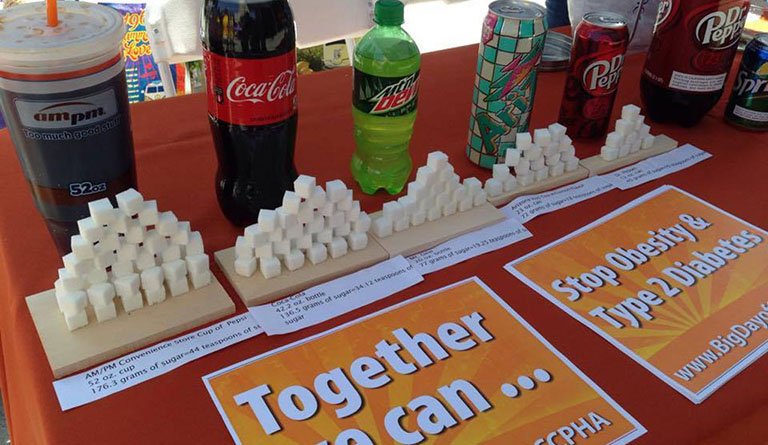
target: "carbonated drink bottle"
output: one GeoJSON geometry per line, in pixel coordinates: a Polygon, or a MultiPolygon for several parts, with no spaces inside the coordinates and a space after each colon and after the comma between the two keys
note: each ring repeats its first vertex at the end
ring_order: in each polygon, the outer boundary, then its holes
{"type": "Polygon", "coordinates": [[[402,190],[410,174],[412,162],[408,149],[416,116],[420,57],[419,49],[413,40],[400,26],[403,22],[404,10],[403,4],[397,0],[379,0],[374,7],[375,26],[361,39],[354,52],[353,118],[356,149],[351,161],[351,171],[364,193],[371,194],[382,188],[391,194],[397,194],[402,190]]]}

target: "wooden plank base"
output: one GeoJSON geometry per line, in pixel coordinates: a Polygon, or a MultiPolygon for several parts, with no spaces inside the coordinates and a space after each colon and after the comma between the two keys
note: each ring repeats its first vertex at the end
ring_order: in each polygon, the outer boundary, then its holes
{"type": "Polygon", "coordinates": [[[212,282],[207,286],[176,297],[168,297],[164,302],[143,308],[128,314],[123,310],[119,297],[115,299],[118,312],[117,318],[98,324],[90,306],[88,310],[89,324],[70,333],[57,305],[54,289],[26,297],[26,301],[55,379],[60,378],[134,351],[148,345],[234,313],[235,305],[220,283],[212,275],[212,282]]]}
{"type": "Polygon", "coordinates": [[[665,135],[659,135],[655,137],[654,143],[650,148],[639,151],[613,161],[606,161],[598,155],[587,158],[580,161],[580,165],[589,170],[589,176],[594,176],[606,173],[635,163],[654,156],[668,152],[678,147],[678,142],[665,135]]]}
{"type": "MultiPolygon", "coordinates": [[[[372,235],[384,248],[389,254],[390,258],[400,255],[406,256],[414,254],[438,245],[448,240],[469,232],[485,227],[505,219],[505,214],[489,203],[483,205],[464,212],[458,212],[449,216],[417,226],[410,227],[402,232],[396,232],[386,238],[380,238],[372,235]]],[[[377,218],[380,212],[371,215],[372,220],[377,218]]]]}
{"type": "Polygon", "coordinates": [[[307,259],[303,267],[294,271],[290,271],[282,264],[282,272],[279,276],[266,280],[258,269],[252,277],[245,277],[236,273],[234,268],[235,254],[234,247],[218,251],[214,254],[216,262],[225,274],[246,306],[252,306],[265,304],[301,291],[310,287],[359,270],[388,259],[388,254],[376,241],[373,237],[369,235],[369,242],[365,249],[357,251],[350,250],[348,254],[336,259],[328,259],[322,263],[313,266],[307,259]]]}
{"type": "Polygon", "coordinates": [[[527,186],[517,188],[511,192],[505,193],[496,197],[488,198],[489,202],[496,206],[501,206],[508,203],[518,196],[534,194],[554,189],[564,185],[579,181],[589,176],[589,171],[581,166],[571,172],[566,172],[562,175],[554,177],[549,177],[543,181],[535,182],[527,186]]]}

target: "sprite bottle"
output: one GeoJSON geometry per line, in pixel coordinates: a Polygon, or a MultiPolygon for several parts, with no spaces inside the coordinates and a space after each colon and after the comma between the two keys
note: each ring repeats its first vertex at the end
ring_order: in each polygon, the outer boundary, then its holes
{"type": "Polygon", "coordinates": [[[403,189],[412,169],[412,162],[408,149],[416,116],[420,55],[418,48],[413,40],[401,27],[404,15],[404,6],[399,0],[378,0],[374,8],[374,17],[376,24],[359,42],[354,52],[353,118],[356,149],[351,161],[352,174],[364,193],[371,194],[382,188],[391,194],[397,194],[403,189]]]}

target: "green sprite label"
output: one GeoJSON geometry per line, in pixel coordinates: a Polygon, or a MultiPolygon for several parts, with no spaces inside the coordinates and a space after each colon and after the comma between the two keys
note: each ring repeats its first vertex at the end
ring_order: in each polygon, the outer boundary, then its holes
{"type": "Polygon", "coordinates": [[[416,110],[417,104],[419,70],[405,77],[382,77],[371,75],[355,69],[354,73],[353,104],[359,110],[365,113],[381,116],[394,117],[408,114],[416,110]]]}

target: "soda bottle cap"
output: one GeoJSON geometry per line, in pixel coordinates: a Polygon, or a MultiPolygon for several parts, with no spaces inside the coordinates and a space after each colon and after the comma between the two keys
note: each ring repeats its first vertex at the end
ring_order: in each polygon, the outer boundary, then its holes
{"type": "Polygon", "coordinates": [[[98,65],[120,54],[125,27],[122,15],[110,7],[82,2],[69,2],[58,2],[58,11],[59,23],[55,28],[47,26],[46,6],[44,2],[17,5],[0,11],[0,78],[6,72],[17,74],[40,75],[75,71],[98,65]]]}
{"type": "Polygon", "coordinates": [[[378,0],[375,5],[374,10],[374,20],[377,24],[387,26],[398,26],[404,23],[404,4],[398,0],[378,0]]]}

